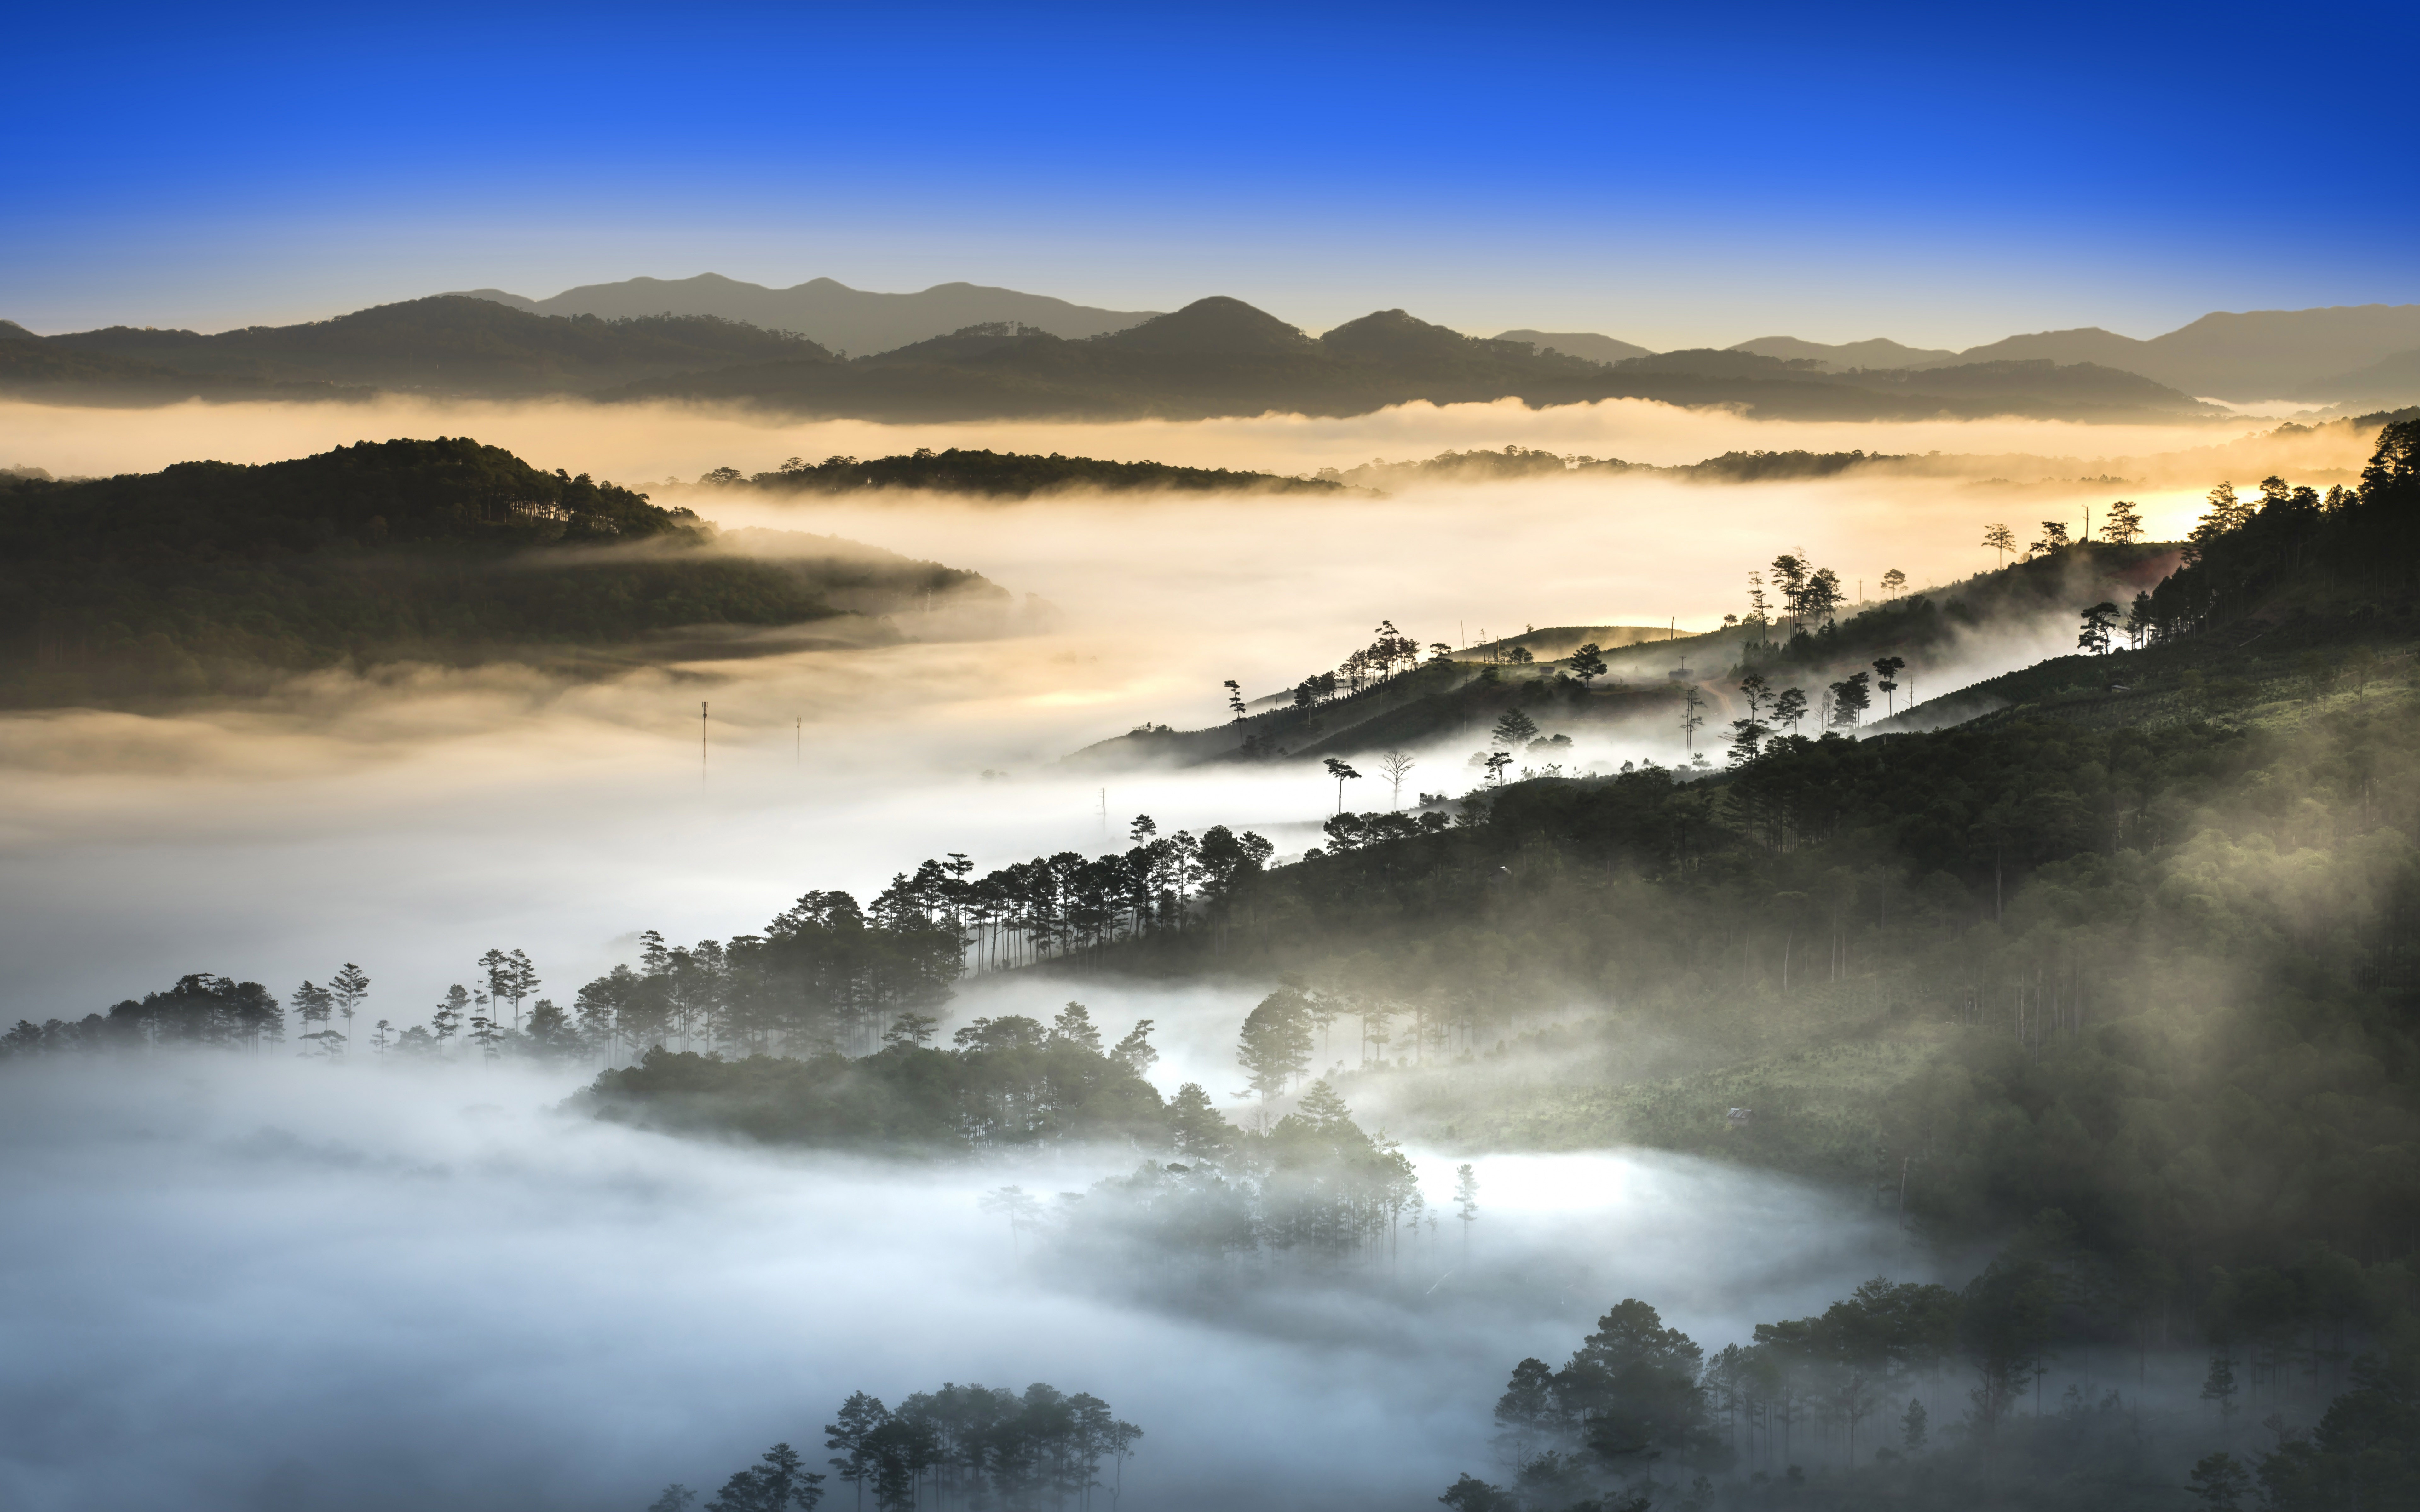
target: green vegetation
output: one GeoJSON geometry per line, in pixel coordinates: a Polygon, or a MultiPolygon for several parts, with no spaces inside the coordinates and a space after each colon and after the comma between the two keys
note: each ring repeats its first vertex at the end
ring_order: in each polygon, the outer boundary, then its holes
{"type": "Polygon", "coordinates": [[[465,663],[625,644],[648,635],[696,625],[781,625],[830,617],[841,592],[880,607],[985,585],[974,575],[835,542],[829,552],[762,562],[709,551],[713,529],[688,511],[659,509],[626,487],[533,468],[503,450],[460,438],[357,444],[304,459],[251,467],[211,462],[182,463],[159,472],[71,483],[0,477],[0,703],[19,705],[132,702],[264,690],[295,671],[399,660],[465,663]]]}

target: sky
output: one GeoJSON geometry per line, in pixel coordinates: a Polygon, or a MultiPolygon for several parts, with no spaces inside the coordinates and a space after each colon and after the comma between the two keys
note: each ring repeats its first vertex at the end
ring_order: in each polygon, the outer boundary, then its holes
{"type": "Polygon", "coordinates": [[[576,284],[707,271],[784,286],[817,275],[889,291],[964,278],[1119,308],[1165,308],[1224,292],[1314,331],[1388,306],[1466,330],[1594,330],[1661,347],[1779,334],[1962,347],[2021,331],[2094,325],[2148,337],[2210,311],[2413,301],[2420,202],[2378,189],[2376,146],[2402,138],[2397,68],[2420,26],[2410,8],[2355,7],[2317,23],[2276,8],[1532,7],[1483,12],[1430,6],[434,6],[45,7],[11,21],[12,129],[0,147],[0,315],[46,332],[118,322],[214,329],[309,318],[457,287],[499,286],[539,298],[576,284]]]}

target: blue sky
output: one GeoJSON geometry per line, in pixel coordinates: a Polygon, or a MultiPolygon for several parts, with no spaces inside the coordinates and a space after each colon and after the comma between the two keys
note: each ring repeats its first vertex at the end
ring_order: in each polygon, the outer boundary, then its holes
{"type": "Polygon", "coordinates": [[[1129,309],[1233,293],[1313,330],[1390,305],[1465,329],[1598,330],[1657,346],[1728,343],[1767,333],[1962,347],[2022,330],[2093,324],[2148,336],[2210,310],[2420,301],[2420,198],[2405,186],[2413,8],[2335,11],[1927,8],[824,7],[366,7],[301,10],[53,7],[11,23],[12,128],[0,142],[0,314],[46,332],[116,321],[219,327],[304,318],[452,287],[496,285],[540,297],[577,283],[710,270],[777,285],[826,274],[864,288],[908,289],[959,277],[1129,309]]]}

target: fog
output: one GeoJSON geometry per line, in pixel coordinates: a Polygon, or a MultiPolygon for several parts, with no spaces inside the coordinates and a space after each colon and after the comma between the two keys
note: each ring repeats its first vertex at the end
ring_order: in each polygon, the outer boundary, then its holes
{"type": "MultiPolygon", "coordinates": [[[[1077,1190],[1131,1156],[908,1167],[675,1140],[554,1112],[568,1082],[504,1066],[413,1073],[268,1057],[206,1057],[115,1065],[0,1066],[0,1195],[12,1219],[0,1232],[0,1504],[34,1512],[320,1508],[639,1509],[671,1480],[711,1489],[778,1438],[823,1458],[820,1428],[851,1389],[892,1399],[950,1381],[1093,1391],[1148,1434],[1125,1476],[1134,1505],[1172,1508],[1424,1505],[1459,1470],[1488,1471],[1487,1413],[1511,1365],[1528,1352],[1561,1359],[1607,1304],[1638,1294],[1715,1348],[1762,1319],[1815,1311],[1879,1269],[1916,1274],[1898,1235],[1806,1189],[1675,1158],[1614,1153],[1485,1159],[1467,1263],[1453,1234],[1404,1244],[1394,1286],[1370,1273],[1302,1277],[1241,1304],[1151,1303],[1024,1247],[977,1206],[984,1189],[1077,1190]]],[[[1421,1173],[1434,1201],[1452,1178],[1430,1158],[1421,1173]]]]}
{"type": "MultiPolygon", "coordinates": [[[[1523,484],[1435,486],[1383,498],[1066,497],[1000,505],[910,495],[786,501],[744,490],[658,488],[723,524],[829,532],[977,571],[1049,607],[1045,634],[968,641],[903,615],[907,643],[679,663],[601,683],[558,683],[519,668],[315,674],[276,699],[160,717],[64,710],[0,717],[0,942],[17,968],[0,990],[0,1014],[75,1017],[195,969],[262,980],[280,993],[350,958],[378,978],[373,1014],[411,1023],[490,945],[529,949],[558,997],[621,958],[644,928],[686,940],[752,930],[810,887],[869,890],[924,856],[964,850],[984,867],[1052,850],[1106,848],[1143,811],[1164,825],[1247,825],[1298,851],[1335,801],[1331,783],[1289,766],[1156,773],[1062,767],[1060,757],[1147,721],[1193,728],[1223,718],[1223,680],[1270,693],[1336,661],[1387,618],[1419,639],[1461,644],[1538,625],[1670,624],[1688,631],[1743,608],[1745,573],[1793,548],[1869,594],[1889,566],[1924,587],[1991,566],[1982,524],[2082,517],[2118,493],[2105,485],[1882,474],[1730,486],[1637,475],[1575,474],[1523,484]],[[712,705],[701,764],[699,702],[712,705]]],[[[765,424],[723,410],[405,403],[174,407],[138,410],[0,406],[0,452],[63,474],[154,467],[185,455],[266,461],[375,435],[470,431],[545,465],[640,479],[806,455],[966,443],[1286,470],[1514,441],[1669,461],[1750,448],[2166,450],[2212,444],[2208,427],[2094,427],[2020,422],[1870,426],[1775,424],[1627,401],[1532,412],[1516,405],[1411,407],[1354,420],[944,427],[765,424]]],[[[2064,623],[2001,628],[1913,675],[1925,697],[2068,647],[2064,623]]],[[[2132,488],[2156,534],[2180,533],[2212,477],[2164,489],[2132,488]]],[[[1582,747],[1582,763],[1681,756],[1676,733],[1655,730],[1582,747]]],[[[1405,790],[1466,790],[1466,748],[1424,749],[1405,790]]],[[[2341,467],[2359,443],[2312,433],[2257,444],[2341,467]]],[[[1366,782],[1349,795],[1362,809],[1387,801],[1366,782]]]]}
{"type": "MultiPolygon", "coordinates": [[[[1433,490],[1389,500],[1061,500],[1001,507],[942,501],[776,502],[742,493],[701,501],[724,522],[830,532],[975,569],[1056,607],[1055,630],[1023,639],[909,642],[681,664],[602,683],[557,683],[519,668],[312,675],[272,701],[159,717],[70,710],[0,717],[0,886],[10,899],[0,938],[17,966],[0,995],[8,1016],[76,1017],[196,969],[261,980],[281,993],[355,959],[380,980],[375,1015],[411,1023],[490,945],[529,949],[558,997],[626,954],[641,929],[691,940],[753,930],[811,887],[870,891],[923,856],[963,850],[984,868],[1053,850],[1107,848],[1140,812],[1167,826],[1250,825],[1298,852],[1336,796],[1316,770],[1285,765],[1145,773],[1060,765],[1060,757],[1148,721],[1195,728],[1223,718],[1223,679],[1266,693],[1336,662],[1384,617],[1421,639],[1459,642],[1537,625],[1708,621],[1740,602],[1746,570],[1793,546],[1869,586],[1890,564],[1925,582],[1982,564],[1977,502],[1916,480],[1724,487],[1619,479],[1433,490]]],[[[2063,623],[1916,671],[1926,691],[2009,669],[2072,639],[2063,623]]],[[[1466,791],[1467,748],[1424,750],[1405,790],[1466,791]]],[[[1680,757],[1675,731],[1586,746],[1583,760],[1680,757]]],[[[1388,801],[1366,781],[1350,795],[1363,809],[1388,801]]]]}
{"type": "MultiPolygon", "coordinates": [[[[1979,534],[2137,499],[2155,535],[2180,533],[2211,483],[2284,467],[2299,482],[2359,463],[2358,442],[2214,429],[2040,424],[1780,425],[1649,405],[1411,407],[1346,422],[1275,418],[1195,424],[897,426],[776,424],[725,411],[411,404],[0,409],[0,460],[76,474],[154,468],[187,456],[265,462],[375,436],[473,433],[537,463],[638,483],[829,454],[981,445],[1288,471],[1510,443],[1668,464],[1749,448],[1960,453],[1932,470],[1741,486],[1602,473],[1340,498],[1066,497],[1000,505],[910,495],[816,500],[655,485],[723,525],[829,532],[975,571],[1046,608],[1008,639],[905,614],[898,641],[680,661],[583,683],[515,667],[318,672],[267,699],[155,714],[63,710],[0,715],[0,1017],[77,1017],[200,970],[291,989],[353,960],[373,979],[365,1021],[418,1022],[487,948],[526,949],[559,1001],[659,930],[677,943],[754,930],[808,888],[874,889],[923,856],[962,850],[982,869],[1054,850],[1122,847],[1128,820],[1255,828],[1297,853],[1336,802],[1334,784],[1302,763],[1159,771],[1061,760],[1143,722],[1196,727],[1224,718],[1224,679],[1270,694],[1365,643],[1378,621],[1456,645],[1540,625],[1715,625],[1776,552],[1801,549],[1854,590],[1897,566],[1920,589],[1991,566],[1979,534]],[[2168,457],[2157,487],[2095,483],[2111,456],[2168,457]]],[[[1190,1307],[1011,1257],[980,1191],[1077,1191],[1132,1157],[903,1167],[671,1139],[551,1112],[579,1080],[503,1066],[394,1075],[271,1056],[113,1066],[63,1057],[0,1068],[0,1504],[54,1507],[639,1507],[667,1480],[711,1486],[777,1438],[807,1446],[848,1390],[895,1396],[950,1380],[1094,1391],[1151,1434],[1128,1474],[1149,1507],[1425,1505],[1458,1469],[1487,1473],[1486,1411],[1513,1360],[1564,1355],[1599,1310],[1634,1293],[1717,1348],[1757,1320],[1813,1312],[1879,1270],[1921,1278],[1898,1234],[1811,1189],[1671,1158],[1616,1152],[1488,1158],[1471,1266],[1429,1240],[1403,1262],[1435,1290],[1348,1297],[1310,1281],[1250,1306],[1190,1307]]],[[[1159,1079],[1233,1090],[1234,1028],[1268,983],[1221,980],[1157,990],[1021,977],[967,983],[950,1014],[1039,1012],[1080,995],[1113,1033],[1144,1015],[1161,1024],[1159,1079]]],[[[2071,625],[1999,626],[1915,673],[1926,696],[2071,645],[2071,625]]],[[[1580,760],[1676,759],[1673,732],[1591,735],[1580,760]]],[[[1474,785],[1450,740],[1420,752],[1404,795],[1474,785]]],[[[1419,1151],[1433,1201],[1457,1151],[1419,1151]]],[[[1652,646],[1618,660],[1617,676],[1662,676],[1652,646]]]]}

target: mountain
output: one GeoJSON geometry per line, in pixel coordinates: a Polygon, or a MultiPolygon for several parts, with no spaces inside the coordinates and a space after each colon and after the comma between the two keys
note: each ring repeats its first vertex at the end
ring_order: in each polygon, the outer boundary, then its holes
{"type": "Polygon", "coordinates": [[[491,289],[469,291],[464,297],[484,299],[532,314],[596,316],[612,320],[662,315],[711,316],[803,334],[826,347],[854,354],[883,352],[971,326],[1012,322],[1072,339],[1109,333],[1136,325],[1156,313],[1118,311],[1078,305],[1054,298],[955,281],[907,294],[868,292],[822,277],[782,290],[706,272],[688,279],[635,278],[618,283],[582,285],[539,301],[491,289]]]}
{"type": "MultiPolygon", "coordinates": [[[[805,339],[711,316],[653,316],[614,320],[535,315],[462,296],[441,296],[363,310],[324,321],[284,327],[254,327],[216,333],[120,327],[39,338],[41,350],[205,377],[269,382],[344,383],[482,393],[570,391],[773,357],[831,362],[831,353],[805,339]]],[[[0,346],[0,361],[17,353],[14,343],[0,346]]]]}
{"type": "Polygon", "coordinates": [[[1949,350],[1913,348],[1883,337],[1832,346],[1787,336],[1770,336],[1735,344],[1730,350],[1754,353],[1787,360],[1810,360],[1823,363],[1827,370],[1873,369],[1897,369],[1932,362],[1955,362],[1960,354],[1949,350]]]}
{"type": "Polygon", "coordinates": [[[2188,393],[2242,401],[2297,397],[2317,383],[2420,347],[2420,304],[2364,306],[2210,314],[2174,332],[2144,341],[2092,328],[2019,335],[1967,350],[1945,362],[2048,361],[2064,364],[2086,363],[2137,373],[2188,393]]]}
{"type": "Polygon", "coordinates": [[[41,339],[38,334],[12,321],[0,320],[0,340],[14,340],[38,341],[41,339]]]}
{"type": "Polygon", "coordinates": [[[621,670],[676,630],[690,640],[923,606],[939,594],[1000,594],[976,576],[850,544],[809,541],[769,563],[718,550],[711,525],[609,483],[538,470],[506,452],[463,438],[364,442],[314,456],[258,466],[194,461],[151,473],[68,482],[0,477],[0,706],[142,703],[182,697],[264,692],[296,671],[405,659],[453,664],[536,659],[560,670],[621,670]]]}
{"type": "Polygon", "coordinates": [[[1583,332],[1550,332],[1529,330],[1515,330],[1500,332],[1495,339],[1499,341],[1532,344],[1542,351],[1551,351],[1606,364],[1652,354],[1652,349],[1601,334],[1583,332]]]}
{"type": "Polygon", "coordinates": [[[2304,397],[2340,404],[2405,404],[2420,398],[2420,349],[2398,352],[2377,363],[2307,385],[2302,392],[2304,397]]]}
{"type": "Polygon", "coordinates": [[[1277,411],[1340,417],[1413,402],[1446,404],[1517,398],[1535,406],[1631,396],[1682,405],[1738,405],[1763,418],[1860,420],[2013,414],[2101,421],[2166,419],[2216,412],[2148,381],[2127,386],[2049,367],[1983,382],[1967,374],[1928,388],[1895,374],[1828,374],[1815,362],[1705,350],[1632,358],[1613,366],[1503,339],[1472,338],[1395,310],[1376,311],[1315,338],[1238,300],[1214,296],[1114,333],[1077,341],[1006,323],[974,327],[846,363],[788,360],[641,381],[599,393],[603,399],[731,400],[785,413],[905,422],[1011,418],[1200,418],[1277,411]]]}

